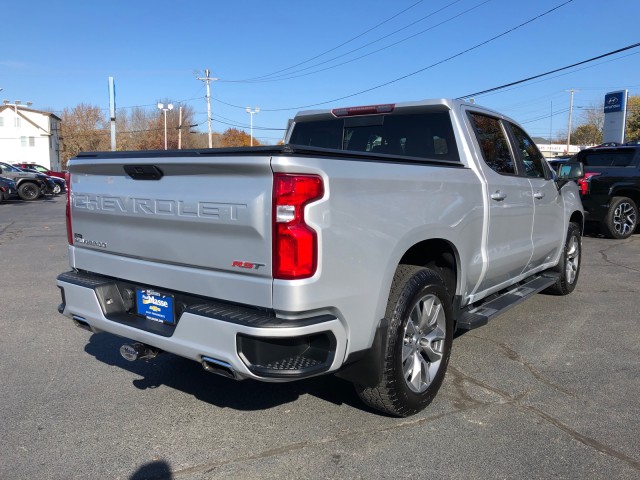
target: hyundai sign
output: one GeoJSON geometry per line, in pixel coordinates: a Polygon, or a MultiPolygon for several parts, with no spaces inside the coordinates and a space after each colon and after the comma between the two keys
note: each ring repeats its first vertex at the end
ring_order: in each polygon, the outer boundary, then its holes
{"type": "Polygon", "coordinates": [[[607,143],[611,142],[624,143],[627,103],[627,90],[622,91],[610,92],[605,95],[604,108],[604,114],[605,114],[603,130],[603,142],[607,143]]]}
{"type": "Polygon", "coordinates": [[[604,107],[604,113],[622,112],[623,108],[623,105],[625,94],[627,92],[621,91],[606,94],[605,98],[604,107]]]}

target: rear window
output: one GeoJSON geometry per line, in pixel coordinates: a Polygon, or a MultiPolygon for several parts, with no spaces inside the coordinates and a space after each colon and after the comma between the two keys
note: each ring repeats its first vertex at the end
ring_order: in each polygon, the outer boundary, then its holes
{"type": "Polygon", "coordinates": [[[460,161],[448,111],[431,113],[357,116],[316,121],[301,121],[296,123],[290,139],[291,144],[362,152],[386,154],[398,156],[438,159],[460,161]]]}
{"type": "Polygon", "coordinates": [[[625,151],[604,151],[584,152],[579,160],[586,166],[601,167],[626,167],[632,165],[635,152],[634,150],[629,150],[625,151]]]}

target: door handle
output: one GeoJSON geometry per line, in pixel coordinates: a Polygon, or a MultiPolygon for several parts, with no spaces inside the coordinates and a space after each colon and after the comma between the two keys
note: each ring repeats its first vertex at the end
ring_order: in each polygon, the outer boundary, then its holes
{"type": "Polygon", "coordinates": [[[538,191],[533,194],[534,198],[538,199],[542,199],[545,195],[543,192],[539,191],[538,191]]]}
{"type": "Polygon", "coordinates": [[[502,201],[506,199],[507,195],[507,194],[502,192],[502,191],[499,190],[492,194],[491,195],[491,199],[498,201],[502,201]]]}

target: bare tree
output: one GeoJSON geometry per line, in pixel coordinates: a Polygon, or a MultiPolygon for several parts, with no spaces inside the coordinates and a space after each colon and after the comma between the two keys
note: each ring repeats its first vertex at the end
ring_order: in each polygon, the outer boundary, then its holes
{"type": "MultiPolygon", "coordinates": [[[[249,146],[251,140],[250,136],[246,132],[239,130],[235,128],[229,128],[222,134],[221,143],[221,147],[234,147],[249,146]]],[[[262,145],[254,137],[253,142],[254,145],[262,145]]]]}
{"type": "Polygon", "coordinates": [[[65,108],[61,116],[61,144],[62,168],[66,168],[66,164],[70,158],[75,156],[79,153],[85,151],[97,151],[109,149],[109,133],[106,116],[99,107],[82,103],[71,109],[65,108]]]}

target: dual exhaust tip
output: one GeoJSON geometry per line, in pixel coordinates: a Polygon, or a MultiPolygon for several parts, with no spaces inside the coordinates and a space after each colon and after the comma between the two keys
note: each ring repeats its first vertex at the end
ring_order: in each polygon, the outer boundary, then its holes
{"type": "MultiPolygon", "coordinates": [[[[122,357],[128,361],[133,362],[137,360],[147,360],[155,358],[162,352],[161,350],[142,343],[137,342],[132,344],[123,344],[120,348],[120,353],[122,357]]],[[[231,365],[226,362],[209,357],[202,357],[201,363],[205,371],[233,379],[237,380],[238,378],[231,365]]]]}

